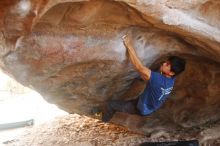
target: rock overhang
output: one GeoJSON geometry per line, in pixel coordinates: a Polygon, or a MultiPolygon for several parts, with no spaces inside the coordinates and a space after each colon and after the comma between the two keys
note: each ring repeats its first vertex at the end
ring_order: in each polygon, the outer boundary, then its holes
{"type": "Polygon", "coordinates": [[[184,57],[187,61],[187,67],[185,73],[178,78],[175,91],[170,100],[158,113],[162,113],[174,122],[184,127],[191,127],[218,120],[217,110],[219,112],[219,87],[220,69],[219,65],[220,59],[220,35],[218,9],[219,2],[214,0],[204,1],[198,0],[191,3],[184,1],[177,2],[173,1],[154,2],[150,1],[106,1],[102,0],[88,1],[61,0],[53,1],[52,0],[42,1],[15,0],[10,2],[2,1],[0,5],[2,7],[1,20],[1,38],[1,61],[0,66],[20,82],[26,86],[30,86],[41,93],[47,100],[58,105],[67,111],[85,114],[89,114],[92,108],[101,104],[109,99],[123,98],[127,99],[138,94],[144,85],[142,82],[140,87],[131,88],[138,76],[126,55],[126,51],[121,38],[128,31],[132,31],[132,40],[137,53],[144,64],[153,68],[164,58],[170,55],[178,55],[184,57]],[[134,92],[138,88],[136,93],[125,94],[130,87],[134,92]],[[168,111],[169,115],[163,113],[163,111],[168,111]]]}

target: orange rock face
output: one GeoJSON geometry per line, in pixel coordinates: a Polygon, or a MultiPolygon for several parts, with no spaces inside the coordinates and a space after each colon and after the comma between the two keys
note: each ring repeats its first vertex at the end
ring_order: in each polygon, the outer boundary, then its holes
{"type": "MultiPolygon", "coordinates": [[[[187,67],[185,72],[179,76],[176,83],[175,90],[169,100],[159,111],[155,113],[156,117],[165,118],[185,128],[202,125],[208,122],[214,122],[219,120],[220,102],[220,33],[219,4],[218,0],[209,0],[203,1],[199,0],[185,1],[164,0],[160,2],[148,0],[139,1],[133,0],[108,1],[104,0],[85,1],[69,0],[12,0],[14,1],[1,0],[0,5],[1,10],[0,15],[0,67],[17,80],[26,86],[32,87],[39,92],[49,101],[58,105],[62,108],[71,113],[75,112],[81,114],[89,114],[93,108],[100,105],[109,99],[127,98],[132,98],[138,95],[145,84],[143,83],[136,85],[138,75],[127,58],[126,51],[121,38],[128,31],[132,32],[132,40],[137,53],[143,63],[147,66],[156,67],[161,60],[172,54],[184,57],[187,61],[187,67]]],[[[147,119],[143,117],[143,121],[147,119]]]]}

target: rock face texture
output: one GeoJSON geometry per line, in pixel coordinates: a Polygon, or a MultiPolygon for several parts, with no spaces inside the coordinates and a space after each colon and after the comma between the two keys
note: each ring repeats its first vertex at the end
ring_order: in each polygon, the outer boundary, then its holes
{"type": "MultiPolygon", "coordinates": [[[[160,110],[149,117],[140,117],[141,123],[153,120],[154,124],[148,122],[149,125],[167,125],[171,124],[185,128],[200,127],[205,124],[209,124],[216,123],[220,118],[220,26],[220,2],[217,0],[190,0],[192,1],[177,0],[119,0],[115,1],[105,0],[93,0],[89,1],[77,0],[0,0],[0,67],[22,84],[30,87],[41,93],[49,102],[57,104],[68,112],[91,115],[94,108],[99,106],[109,99],[126,99],[135,98],[141,91],[146,84],[136,79],[138,75],[127,57],[125,48],[122,41],[122,36],[128,32],[132,32],[132,40],[137,53],[143,63],[153,69],[158,67],[159,63],[165,59],[168,55],[175,55],[183,57],[187,60],[187,64],[186,71],[178,77],[174,91],[164,106],[160,110]]],[[[125,120],[119,120],[124,115],[115,116],[115,121],[127,126],[134,121],[130,115],[125,115],[125,120]]],[[[137,123],[136,128],[141,125],[137,123]]]]}

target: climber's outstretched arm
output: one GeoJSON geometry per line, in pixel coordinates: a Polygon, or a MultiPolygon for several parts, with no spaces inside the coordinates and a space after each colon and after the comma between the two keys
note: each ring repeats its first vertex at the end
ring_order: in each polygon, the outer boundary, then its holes
{"type": "Polygon", "coordinates": [[[135,67],[136,69],[139,73],[143,79],[144,80],[146,81],[150,79],[151,71],[151,70],[143,65],[137,55],[130,40],[130,38],[129,34],[124,36],[123,35],[123,40],[124,44],[127,49],[130,60],[135,67]]]}

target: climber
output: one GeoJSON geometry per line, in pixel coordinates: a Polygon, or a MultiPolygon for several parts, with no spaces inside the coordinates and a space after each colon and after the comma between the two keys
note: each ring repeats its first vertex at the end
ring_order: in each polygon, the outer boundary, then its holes
{"type": "Polygon", "coordinates": [[[115,112],[124,112],[132,114],[138,114],[144,116],[148,115],[152,113],[158,109],[164,102],[167,98],[168,96],[171,92],[173,88],[176,76],[185,70],[185,60],[182,58],[175,56],[171,56],[164,62],[160,65],[159,72],[152,71],[152,70],[144,66],[139,59],[133,47],[131,40],[131,34],[128,34],[123,37],[123,41],[128,53],[131,62],[144,81],[148,82],[143,92],[136,99],[127,101],[115,100],[108,101],[104,107],[103,111],[102,112],[102,121],[107,122],[111,119],[115,112]]]}

